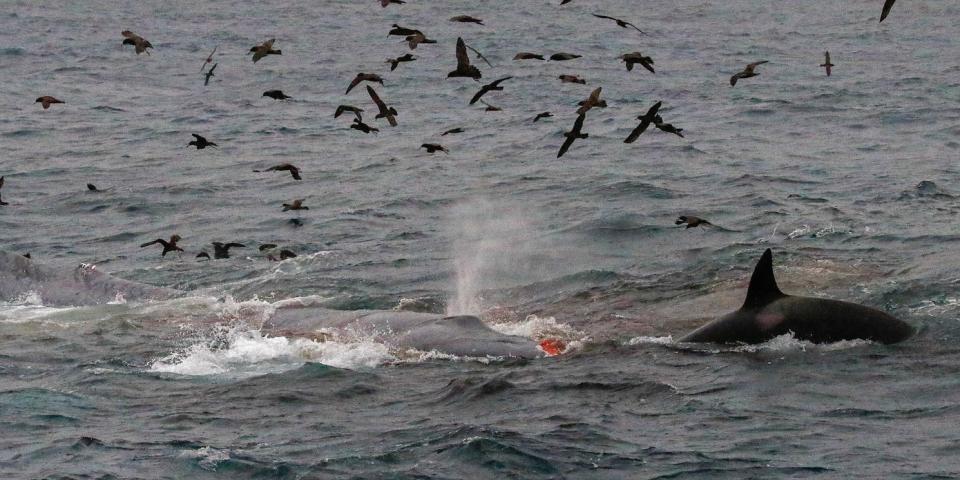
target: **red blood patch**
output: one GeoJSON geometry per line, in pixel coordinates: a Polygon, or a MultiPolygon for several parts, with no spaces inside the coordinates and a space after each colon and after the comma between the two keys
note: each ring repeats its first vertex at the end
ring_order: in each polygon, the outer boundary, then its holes
{"type": "Polygon", "coordinates": [[[539,345],[540,349],[549,356],[555,356],[561,354],[565,350],[566,346],[565,341],[558,339],[545,339],[541,341],[540,340],[539,345]]]}

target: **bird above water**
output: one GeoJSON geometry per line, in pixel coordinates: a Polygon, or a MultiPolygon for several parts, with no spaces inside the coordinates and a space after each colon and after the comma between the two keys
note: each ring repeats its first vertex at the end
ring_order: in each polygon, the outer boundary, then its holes
{"type": "Polygon", "coordinates": [[[598,18],[611,20],[615,22],[619,26],[623,28],[628,28],[628,27],[632,28],[644,35],[646,34],[633,24],[617,18],[609,16],[594,13],[593,16],[598,18]]]}
{"type": "Polygon", "coordinates": [[[551,112],[543,112],[538,114],[533,118],[533,122],[536,122],[542,118],[548,118],[553,117],[553,116],[551,112]]]}
{"type": "Polygon", "coordinates": [[[309,210],[309,207],[301,205],[305,199],[294,199],[290,204],[284,203],[282,206],[284,212],[291,210],[309,210]]]}
{"type": "Polygon", "coordinates": [[[755,68],[760,65],[769,62],[764,60],[762,61],[755,62],[747,65],[744,70],[734,75],[730,79],[730,86],[735,86],[739,78],[740,79],[748,78],[756,76],[760,74],[755,72],[755,68]]]}
{"type": "Polygon", "coordinates": [[[141,248],[147,247],[156,244],[162,245],[163,249],[161,253],[162,258],[169,252],[178,251],[183,252],[184,250],[177,245],[177,242],[181,240],[180,236],[174,233],[169,240],[158,239],[148,242],[141,244],[140,247],[141,248]]]}
{"type": "Polygon", "coordinates": [[[399,26],[398,24],[393,24],[392,27],[393,27],[388,33],[388,35],[400,36],[404,36],[404,37],[412,35],[419,33],[423,33],[418,30],[399,26]]]}
{"type": "Polygon", "coordinates": [[[586,84],[586,80],[585,80],[575,75],[562,74],[558,78],[564,83],[586,84]]]}
{"type": "Polygon", "coordinates": [[[230,248],[244,248],[245,245],[237,243],[231,243],[211,242],[214,247],[214,259],[225,259],[230,258],[229,251],[230,248]]]}
{"type": "Polygon", "coordinates": [[[546,60],[542,55],[529,52],[521,52],[516,54],[513,58],[515,60],[525,60],[529,59],[546,60]]]}
{"type": "Polygon", "coordinates": [[[378,108],[379,112],[375,117],[375,119],[386,118],[389,123],[392,127],[396,127],[398,123],[395,117],[399,113],[392,107],[388,107],[384,101],[382,101],[372,87],[368,85],[367,90],[369,95],[378,108]]]}
{"type": "Polygon", "coordinates": [[[425,148],[430,154],[440,151],[449,154],[449,152],[446,148],[439,144],[433,143],[425,143],[421,145],[421,148],[425,148]]]}
{"type": "Polygon", "coordinates": [[[662,103],[659,101],[651,107],[645,114],[637,117],[641,122],[629,135],[624,141],[624,143],[633,143],[649,126],[652,123],[658,118],[657,114],[662,103]]]}
{"type": "Polygon", "coordinates": [[[361,72],[356,75],[349,85],[345,93],[348,94],[355,87],[364,81],[375,82],[379,83],[383,86],[383,81],[382,77],[377,74],[371,73],[363,73],[361,72]]]}
{"type": "Polygon", "coordinates": [[[489,112],[493,112],[502,111],[502,108],[492,105],[486,102],[487,101],[480,100],[480,103],[484,104],[486,106],[485,111],[489,112]]]}
{"type": "Polygon", "coordinates": [[[831,70],[834,65],[831,63],[829,51],[825,51],[825,63],[821,64],[820,66],[825,68],[826,70],[826,75],[829,76],[831,75],[831,70]]]}
{"type": "Polygon", "coordinates": [[[202,65],[201,69],[201,73],[202,73],[204,68],[213,61],[213,56],[216,51],[218,47],[219,46],[215,46],[215,47],[210,53],[207,57],[202,65]]]}
{"type": "Polygon", "coordinates": [[[380,0],[381,6],[385,8],[391,4],[396,4],[398,5],[406,3],[404,0],[380,0]]]}
{"type": "Polygon", "coordinates": [[[645,56],[640,52],[634,52],[630,53],[624,54],[619,58],[626,63],[626,67],[628,71],[632,71],[634,64],[638,63],[652,73],[656,73],[653,67],[654,62],[651,56],[645,56]]]}
{"type": "Polygon", "coordinates": [[[576,139],[587,139],[590,134],[582,133],[582,129],[585,118],[585,113],[581,113],[577,118],[572,129],[564,134],[566,138],[559,150],[557,157],[558,158],[562,157],[567,151],[576,139]]]}
{"type": "Polygon", "coordinates": [[[89,192],[99,192],[102,191],[98,189],[95,185],[91,183],[87,183],[86,186],[89,192]]]}
{"type": "Polygon", "coordinates": [[[263,170],[252,170],[258,173],[262,172],[277,171],[289,171],[294,180],[302,180],[302,179],[299,173],[301,171],[297,167],[289,163],[281,163],[283,164],[276,165],[263,170]]]}
{"type": "Polygon", "coordinates": [[[434,44],[438,43],[437,41],[432,39],[428,39],[423,33],[418,32],[408,36],[404,38],[411,50],[416,49],[418,45],[423,44],[434,44]]]}
{"type": "Polygon", "coordinates": [[[477,92],[472,98],[469,103],[471,105],[476,103],[482,96],[491,91],[502,91],[504,87],[498,85],[501,83],[514,77],[509,76],[497,80],[488,84],[482,86],[480,91],[477,92]]]}
{"type": "Polygon", "coordinates": [[[255,63],[261,59],[268,55],[282,55],[282,51],[278,49],[273,49],[273,45],[276,39],[270,39],[262,44],[252,47],[248,52],[253,53],[252,60],[255,63]]]}
{"type": "Polygon", "coordinates": [[[215,64],[206,72],[205,77],[204,85],[207,86],[209,82],[211,77],[215,76],[214,71],[218,65],[219,64],[215,64]]]}
{"type": "Polygon", "coordinates": [[[566,61],[583,57],[579,55],[567,53],[562,52],[560,53],[551,54],[550,59],[552,61],[566,61]]]}
{"type": "Polygon", "coordinates": [[[350,126],[350,128],[369,134],[370,133],[378,133],[379,129],[371,126],[365,123],[359,118],[355,118],[353,122],[350,126]]]}
{"type": "Polygon", "coordinates": [[[474,66],[470,64],[470,60],[467,51],[466,45],[462,38],[458,37],[457,41],[456,50],[457,67],[454,71],[448,72],[447,78],[460,77],[472,78],[477,82],[482,76],[481,72],[474,66]]]}
{"type": "Polygon", "coordinates": [[[35,100],[35,103],[41,103],[42,107],[46,110],[53,104],[61,104],[66,103],[54,97],[50,96],[41,96],[35,100]]]}
{"type": "Polygon", "coordinates": [[[684,216],[680,215],[675,222],[675,225],[679,225],[686,224],[686,229],[693,228],[700,226],[714,225],[712,223],[706,220],[692,215],[684,216]]]}
{"type": "Polygon", "coordinates": [[[385,63],[389,63],[391,66],[390,70],[394,71],[400,63],[405,62],[410,62],[416,60],[417,58],[411,54],[408,53],[396,58],[388,58],[385,63]]]}
{"type": "Polygon", "coordinates": [[[205,137],[201,136],[198,134],[192,133],[191,135],[196,139],[193,141],[189,142],[187,146],[195,146],[197,150],[203,149],[209,146],[211,147],[215,147],[219,146],[216,143],[208,141],[205,137]]]}
{"type": "Polygon", "coordinates": [[[602,87],[598,87],[593,90],[586,100],[580,103],[580,106],[577,111],[578,115],[582,115],[594,107],[598,107],[602,108],[606,107],[606,102],[599,98],[601,93],[602,87]]]}
{"type": "Polygon", "coordinates": [[[141,53],[145,53],[149,54],[148,48],[153,48],[151,43],[138,35],[129,30],[125,30],[120,33],[125,37],[121,45],[134,45],[135,51],[138,55],[141,53]]]}
{"type": "Polygon", "coordinates": [[[361,113],[365,110],[351,105],[339,105],[335,111],[334,118],[337,118],[345,112],[349,112],[354,113],[357,119],[362,119],[361,113]]]}
{"type": "MultiPolygon", "coordinates": [[[[4,177],[2,176],[0,176],[0,189],[1,191],[4,183],[4,177]]],[[[0,195],[0,206],[8,205],[8,203],[3,201],[2,200],[2,195],[0,195]]]]}
{"type": "Polygon", "coordinates": [[[276,100],[283,100],[293,98],[285,94],[280,90],[268,90],[263,93],[262,96],[268,97],[272,98],[276,100]]]}
{"type": "Polygon", "coordinates": [[[482,20],[468,15],[459,15],[451,18],[450,21],[454,22],[467,23],[475,23],[479,25],[484,25],[482,20]]]}
{"type": "Polygon", "coordinates": [[[658,115],[656,115],[653,122],[656,128],[668,133],[672,133],[684,139],[684,135],[682,133],[683,129],[677,128],[671,124],[664,122],[662,118],[658,115]]]}
{"type": "Polygon", "coordinates": [[[449,134],[455,134],[462,133],[466,130],[460,127],[457,127],[452,129],[447,130],[442,133],[441,132],[441,136],[445,136],[449,134]]]}

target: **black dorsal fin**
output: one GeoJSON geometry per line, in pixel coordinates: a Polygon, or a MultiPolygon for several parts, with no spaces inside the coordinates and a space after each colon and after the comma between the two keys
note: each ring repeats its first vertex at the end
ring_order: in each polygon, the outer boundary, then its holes
{"type": "Polygon", "coordinates": [[[768,248],[763,254],[756,266],[749,285],[745,301],[741,309],[757,308],[761,307],[777,299],[785,296],[778,287],[775,279],[772,267],[772,251],[768,248]]]}

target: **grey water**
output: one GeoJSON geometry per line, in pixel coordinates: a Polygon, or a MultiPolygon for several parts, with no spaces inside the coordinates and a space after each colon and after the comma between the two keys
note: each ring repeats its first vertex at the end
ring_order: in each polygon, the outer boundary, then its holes
{"type": "Polygon", "coordinates": [[[494,0],[484,2],[412,0],[385,8],[372,1],[40,2],[10,0],[0,12],[0,174],[6,177],[0,210],[0,247],[64,269],[85,261],[125,279],[194,292],[174,301],[60,307],[26,296],[0,303],[0,477],[5,478],[917,478],[960,478],[960,294],[958,151],[960,130],[960,4],[947,0],[900,0],[882,25],[879,0],[780,2],[679,0],[674,2],[494,0]],[[860,341],[815,345],[782,336],[759,346],[678,346],[672,339],[739,305],[756,258],[769,246],[784,292],[844,299],[883,309],[917,327],[916,336],[892,347],[860,341]],[[361,335],[329,339],[265,334],[257,326],[280,303],[293,300],[341,310],[412,308],[440,313],[477,315],[497,330],[536,339],[563,338],[569,347],[561,356],[528,360],[456,357],[437,352],[401,351],[361,335]],[[598,85],[610,106],[587,113],[585,133],[562,159],[554,158],[580,102],[598,85]],[[458,35],[486,56],[482,82],[448,78],[458,35]],[[363,87],[343,94],[356,72],[380,72],[379,95],[399,112],[396,129],[379,119],[363,87]],[[401,38],[385,35],[393,23],[422,30],[439,43],[414,49],[417,60],[390,71],[384,60],[410,51],[401,38]],[[683,129],[684,138],[651,129],[630,145],[622,143],[642,113],[659,100],[663,119],[683,129]],[[378,134],[363,135],[332,114],[339,104],[357,105],[378,134]],[[213,241],[242,243],[230,259],[201,262],[193,258],[213,241]],[[624,68],[617,56],[639,50],[654,57],[657,74],[624,68]],[[186,253],[165,256],[139,244],[176,233],[186,253]],[[503,111],[466,104],[481,84],[505,76],[514,77],[483,98],[503,111]],[[569,62],[513,61],[518,51],[583,54],[569,62]],[[155,46],[147,56],[120,45],[125,28],[142,35],[155,46]],[[252,63],[248,49],[272,37],[283,53],[252,63]],[[699,215],[725,228],[683,229],[672,223],[678,215],[699,215]],[[300,255],[277,264],[256,249],[274,242],[300,255]],[[286,161],[301,167],[302,182],[284,172],[252,173],[286,161]],[[759,75],[729,86],[729,76],[760,59],[759,75]],[[200,65],[215,45],[216,74],[205,88],[200,65]],[[612,15],[638,24],[646,36],[590,14],[612,15]],[[193,132],[218,143],[220,148],[187,149],[193,132]],[[311,210],[281,213],[281,205],[299,197],[311,210]],[[448,22],[461,13],[481,17],[486,26],[448,22]],[[66,101],[45,110],[32,100],[44,94],[66,101]],[[278,88],[294,98],[277,102],[260,94],[278,88]],[[418,149],[425,142],[443,143],[450,155],[418,149]],[[819,66],[827,49],[835,66],[829,78],[819,66]],[[560,83],[560,74],[579,74],[587,85],[560,83]],[[543,110],[555,117],[531,122],[543,110]]]}

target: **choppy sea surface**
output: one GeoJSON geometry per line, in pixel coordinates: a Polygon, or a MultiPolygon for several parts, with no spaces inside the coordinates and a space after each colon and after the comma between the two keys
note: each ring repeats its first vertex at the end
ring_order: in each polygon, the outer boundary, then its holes
{"type": "Polygon", "coordinates": [[[960,3],[948,0],[900,0],[884,24],[878,24],[881,0],[779,2],[678,0],[674,2],[494,0],[481,2],[413,0],[384,9],[375,1],[7,2],[0,14],[0,174],[6,177],[0,211],[0,247],[66,268],[87,261],[122,278],[194,292],[187,299],[54,308],[27,296],[0,304],[0,478],[571,478],[957,478],[960,474],[960,230],[960,162],[960,3]],[[562,356],[529,360],[454,357],[433,352],[399,351],[363,336],[343,341],[267,334],[256,327],[278,301],[299,298],[337,310],[400,308],[477,315],[501,331],[531,337],[562,336],[571,346],[562,356]],[[739,305],[756,258],[772,247],[778,279],[785,292],[845,299],[881,308],[919,328],[916,336],[893,347],[857,341],[817,346],[784,336],[757,346],[706,347],[675,344],[672,339],[739,305]],[[459,35],[494,65],[474,59],[487,81],[510,75],[504,90],[483,97],[500,112],[466,104],[481,84],[447,77],[459,35]],[[576,104],[598,85],[609,106],[588,112],[584,138],[559,161],[555,153],[575,118],[576,104]],[[357,71],[383,74],[377,90],[399,113],[396,129],[377,119],[364,88],[343,94],[357,71]],[[383,59],[411,51],[387,30],[395,23],[420,29],[439,43],[416,48],[417,60],[390,72],[383,59]],[[664,120],[684,129],[685,139],[652,129],[631,145],[622,143],[639,116],[660,99],[664,120]],[[338,104],[356,104],[379,133],[366,136],[332,114],[338,104]],[[214,241],[244,243],[230,259],[199,262],[193,256],[214,241]],[[138,244],[179,233],[186,253],[164,257],[138,244]],[[626,70],[616,57],[637,50],[653,56],[657,73],[626,70]],[[518,51],[581,54],[569,62],[513,61],[518,51]],[[296,259],[271,263],[255,247],[269,241],[298,252],[296,259]],[[155,46],[148,57],[120,45],[125,28],[141,34],[155,46]],[[725,228],[685,229],[672,224],[679,214],[695,214],[725,228]],[[251,63],[248,49],[272,37],[283,53],[251,63]],[[285,161],[301,167],[302,182],[284,173],[252,173],[285,161]],[[216,74],[206,87],[199,67],[215,45],[216,74]],[[729,86],[728,77],[760,59],[759,75],[729,86]],[[648,34],[623,29],[590,13],[624,17],[648,34]],[[192,133],[204,134],[220,148],[187,149],[192,133]],[[33,99],[50,94],[67,102],[44,111],[33,99]],[[311,210],[281,213],[281,205],[298,197],[311,210]],[[461,13],[481,17],[485,26],[448,22],[461,13]],[[451,152],[429,155],[418,146],[439,141],[451,152]],[[835,66],[830,78],[818,67],[828,49],[835,66]],[[260,95],[278,88],[294,98],[279,102],[260,95]],[[560,74],[580,74],[587,85],[560,83],[560,74]],[[555,117],[531,122],[543,110],[555,117]]]}

